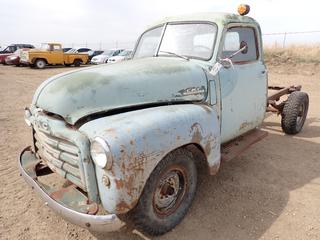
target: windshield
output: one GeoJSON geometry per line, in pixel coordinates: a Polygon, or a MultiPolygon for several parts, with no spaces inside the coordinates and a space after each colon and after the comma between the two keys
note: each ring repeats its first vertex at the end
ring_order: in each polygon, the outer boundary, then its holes
{"type": "Polygon", "coordinates": [[[50,50],[50,45],[48,44],[43,43],[43,45],[42,43],[40,49],[43,50],[50,50]]]}
{"type": "Polygon", "coordinates": [[[125,50],[121,52],[118,56],[128,56],[133,52],[130,50],[125,50]]]}
{"type": "Polygon", "coordinates": [[[77,51],[77,49],[72,48],[65,53],[76,53],[77,51]]]}
{"type": "Polygon", "coordinates": [[[101,54],[107,56],[112,56],[115,51],[113,50],[109,50],[105,51],[101,54]]]}
{"type": "Polygon", "coordinates": [[[17,49],[13,46],[10,46],[6,47],[3,51],[3,53],[12,53],[17,49]]]}
{"type": "Polygon", "coordinates": [[[181,23],[168,24],[163,34],[162,42],[161,39],[163,26],[150,30],[143,34],[138,44],[134,57],[138,58],[156,56],[174,56],[170,52],[175,54],[192,58],[197,58],[205,60],[209,60],[212,55],[216,33],[217,30],[215,25],[204,23],[181,23]],[[158,53],[157,49],[160,42],[161,41],[158,53]]]}

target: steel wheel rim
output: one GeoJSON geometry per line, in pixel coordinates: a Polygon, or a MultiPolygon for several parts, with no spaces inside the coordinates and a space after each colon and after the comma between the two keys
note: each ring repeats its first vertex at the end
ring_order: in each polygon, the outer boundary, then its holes
{"type": "Polygon", "coordinates": [[[305,116],[305,104],[303,103],[299,106],[299,110],[298,115],[296,121],[297,128],[301,128],[303,124],[305,116]]]}
{"type": "Polygon", "coordinates": [[[170,215],[176,211],[179,207],[181,203],[186,195],[187,191],[188,180],[186,171],[183,167],[179,166],[174,166],[169,169],[161,175],[156,188],[153,195],[153,207],[156,214],[160,217],[165,217],[170,215]]]}
{"type": "Polygon", "coordinates": [[[40,68],[44,67],[44,62],[42,61],[38,61],[37,64],[38,67],[40,68]]]}

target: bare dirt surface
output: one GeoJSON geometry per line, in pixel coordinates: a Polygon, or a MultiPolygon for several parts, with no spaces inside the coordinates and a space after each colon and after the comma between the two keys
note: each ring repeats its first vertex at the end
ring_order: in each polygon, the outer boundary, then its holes
{"type": "MultiPolygon", "coordinates": [[[[209,176],[202,174],[193,206],[182,223],[169,233],[155,239],[222,239],[320,239],[320,114],[320,65],[307,65],[285,66],[271,66],[269,70],[270,83],[283,85],[302,84],[303,90],[309,93],[310,99],[310,106],[308,118],[302,133],[296,136],[287,136],[282,133],[280,125],[280,116],[271,116],[266,119],[263,128],[269,132],[269,136],[229,163],[224,163],[216,176],[209,176]]],[[[32,97],[38,85],[45,79],[58,73],[70,70],[70,68],[54,68],[42,70],[4,66],[0,66],[0,184],[0,239],[140,239],[140,237],[128,230],[101,236],[94,235],[65,221],[45,206],[39,198],[18,174],[17,160],[22,149],[26,146],[31,144],[31,134],[23,119],[23,108],[31,103],[32,97]]]]}

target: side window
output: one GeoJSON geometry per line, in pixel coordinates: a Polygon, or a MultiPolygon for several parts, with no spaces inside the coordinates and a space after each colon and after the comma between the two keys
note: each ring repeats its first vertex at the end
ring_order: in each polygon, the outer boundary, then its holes
{"type": "Polygon", "coordinates": [[[228,57],[237,51],[245,46],[247,46],[247,48],[232,58],[234,63],[247,62],[254,61],[258,59],[259,55],[258,50],[258,46],[256,38],[256,36],[254,28],[248,27],[235,27],[229,29],[226,34],[222,54],[222,58],[224,58],[228,57]]]}
{"type": "Polygon", "coordinates": [[[53,51],[60,51],[61,50],[61,46],[57,45],[53,45],[53,51]]]}

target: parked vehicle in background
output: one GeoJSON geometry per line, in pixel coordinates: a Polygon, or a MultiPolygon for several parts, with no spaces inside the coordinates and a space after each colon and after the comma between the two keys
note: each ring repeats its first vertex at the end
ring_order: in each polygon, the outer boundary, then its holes
{"type": "Polygon", "coordinates": [[[66,52],[72,49],[73,48],[66,47],[68,48],[63,48],[63,52],[66,52]]]}
{"type": "Polygon", "coordinates": [[[116,56],[110,57],[107,62],[110,63],[114,63],[123,61],[131,59],[132,55],[132,50],[125,50],[123,51],[119,54],[116,56]]]}
{"type": "Polygon", "coordinates": [[[5,58],[5,64],[9,65],[13,65],[20,66],[20,55],[21,55],[23,51],[28,51],[31,49],[27,48],[22,48],[24,49],[19,49],[14,52],[14,53],[10,55],[5,58]]]}
{"type": "Polygon", "coordinates": [[[88,48],[71,48],[70,50],[65,53],[76,53],[87,54],[89,58],[89,62],[90,61],[94,53],[94,51],[92,49],[88,48]]]}
{"type": "Polygon", "coordinates": [[[109,49],[111,50],[107,50],[103,52],[103,53],[92,58],[91,61],[92,64],[100,64],[107,63],[108,59],[111,57],[119,55],[124,49],[109,49]]]}
{"type": "Polygon", "coordinates": [[[83,53],[73,53],[69,51],[65,53],[63,52],[61,44],[57,43],[46,43],[41,45],[41,49],[34,49],[27,51],[22,51],[20,59],[20,62],[25,65],[26,64],[39,69],[45,68],[46,65],[62,65],[69,66],[73,65],[78,67],[82,64],[87,64],[89,60],[88,55],[83,53]]]}
{"type": "Polygon", "coordinates": [[[9,52],[11,53],[1,53],[0,56],[0,64],[6,64],[5,60],[7,57],[12,55],[14,53],[9,52]]]}
{"type": "Polygon", "coordinates": [[[90,60],[94,57],[100,55],[105,51],[101,50],[96,50],[94,51],[93,52],[93,53],[90,59],[90,60]]]}
{"type": "Polygon", "coordinates": [[[36,48],[33,45],[29,44],[12,44],[8,46],[7,47],[0,51],[0,54],[4,54],[13,53],[18,49],[26,48],[31,49],[36,48]]]}
{"type": "Polygon", "coordinates": [[[135,48],[132,60],[96,68],[91,68],[51,77],[37,89],[30,108],[25,108],[25,120],[33,134],[31,146],[24,149],[20,156],[20,173],[26,181],[52,209],[69,221],[92,231],[114,231],[122,227],[125,222],[150,235],[160,235],[169,231],[182,221],[191,205],[197,189],[198,175],[206,171],[198,171],[200,166],[205,167],[211,175],[216,175],[223,161],[230,161],[252,145],[267,136],[267,132],[260,129],[267,110],[281,115],[281,127],[286,134],[296,134],[301,131],[307,116],[309,100],[308,94],[301,92],[301,86],[282,87],[268,86],[268,76],[264,60],[261,27],[252,17],[242,16],[249,12],[248,5],[240,5],[239,14],[223,13],[202,13],[166,18],[152,26],[141,35],[135,48]],[[41,177],[46,174],[61,175],[69,185],[65,187],[44,184],[41,177]]]}
{"type": "Polygon", "coordinates": [[[34,48],[34,46],[29,44],[13,44],[9,46],[8,46],[1,51],[0,54],[0,64],[6,64],[6,63],[5,59],[19,49],[24,48],[30,49],[34,48]]]}

